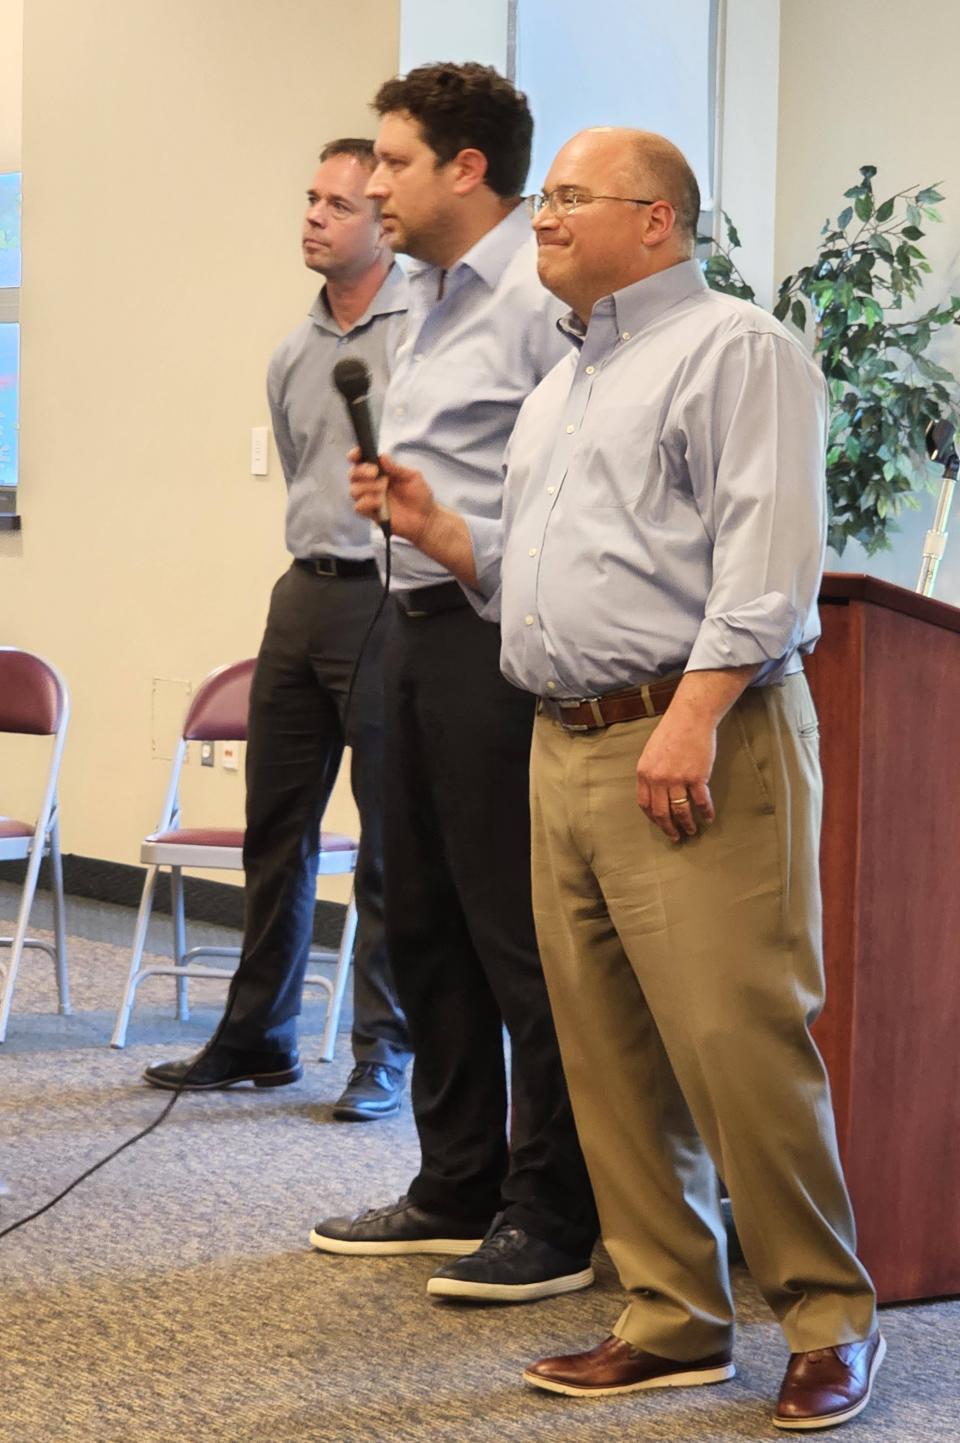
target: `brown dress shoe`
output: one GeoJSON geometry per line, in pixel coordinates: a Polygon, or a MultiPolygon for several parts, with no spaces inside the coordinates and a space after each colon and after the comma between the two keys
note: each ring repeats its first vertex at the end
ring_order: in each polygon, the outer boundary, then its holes
{"type": "Polygon", "coordinates": [[[671,1360],[645,1352],[614,1336],[610,1336],[592,1350],[578,1354],[548,1358],[531,1365],[523,1374],[524,1381],[537,1388],[569,1395],[599,1397],[661,1387],[687,1387],[724,1381],[736,1375],[729,1351],[691,1362],[671,1360]]]}
{"type": "Polygon", "coordinates": [[[859,1414],[869,1402],[874,1377],[885,1355],[886,1344],[879,1330],[875,1330],[867,1339],[817,1350],[792,1354],[786,1372],[773,1421],[781,1429],[806,1430],[840,1425],[859,1414]]]}

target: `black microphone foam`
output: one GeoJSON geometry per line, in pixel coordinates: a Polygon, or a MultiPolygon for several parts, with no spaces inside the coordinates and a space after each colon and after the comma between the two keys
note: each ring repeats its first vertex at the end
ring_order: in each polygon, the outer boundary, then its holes
{"type": "Polygon", "coordinates": [[[363,461],[377,464],[377,455],[368,403],[368,399],[371,382],[370,371],[361,359],[348,357],[338,361],[333,370],[333,382],[347,404],[363,461]]]}
{"type": "MultiPolygon", "coordinates": [[[[346,402],[362,460],[377,465],[378,456],[368,402],[371,379],[369,369],[363,361],[355,357],[345,357],[335,364],[332,375],[333,383],[346,402]]],[[[389,509],[385,497],[379,512],[379,523],[388,535],[390,522],[389,509]]]]}

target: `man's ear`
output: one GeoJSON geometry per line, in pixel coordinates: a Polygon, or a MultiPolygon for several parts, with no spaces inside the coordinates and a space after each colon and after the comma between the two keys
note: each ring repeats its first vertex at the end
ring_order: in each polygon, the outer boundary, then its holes
{"type": "Polygon", "coordinates": [[[659,200],[647,209],[647,224],[642,244],[652,247],[659,245],[670,239],[675,230],[675,212],[673,207],[667,200],[659,200]]]}
{"type": "Polygon", "coordinates": [[[487,157],[479,150],[474,148],[465,148],[457,153],[451,162],[455,193],[465,195],[470,193],[485,182],[488,165],[487,157]]]}

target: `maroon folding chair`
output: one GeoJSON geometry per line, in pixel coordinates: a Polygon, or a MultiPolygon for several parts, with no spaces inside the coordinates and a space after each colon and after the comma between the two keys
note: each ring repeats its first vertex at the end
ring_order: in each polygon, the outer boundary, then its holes
{"type": "Polygon", "coordinates": [[[52,747],[40,809],[33,823],[0,815],[0,860],[27,860],[27,865],[13,937],[0,937],[0,948],[11,948],[6,961],[0,960],[0,1043],[5,1040],[14,987],[24,949],[33,948],[47,952],[55,962],[60,1014],[70,1013],[57,785],[69,714],[69,695],[64,680],[56,668],[35,654],[10,647],[0,647],[0,733],[52,737],[52,747]],[[54,945],[26,936],[43,856],[50,858],[53,903],[54,945]]]}
{"type": "MultiPolygon", "coordinates": [[[[230,979],[235,969],[199,964],[198,957],[239,959],[240,948],[201,946],[187,950],[182,868],[242,869],[243,828],[182,826],[179,793],[180,777],[189,742],[245,741],[254,659],[217,669],[204,680],[189,705],[175,753],[162,814],[157,829],[143,840],[140,857],[148,866],[137,920],[128,977],[110,1045],[123,1048],[137,987],[146,976],[170,976],[176,979],[177,1015],[182,1022],[188,1018],[187,979],[230,979]],[[170,868],[174,964],[141,965],[160,867],[170,868]]],[[[304,983],[321,987],[329,997],[321,1054],[323,1060],[332,1060],[339,1016],[353,950],[357,921],[355,902],[352,892],[338,949],[315,949],[308,954],[311,963],[336,959],[334,979],[308,972],[304,983]]],[[[348,836],[320,831],[319,875],[351,874],[355,869],[359,844],[348,836]]]]}

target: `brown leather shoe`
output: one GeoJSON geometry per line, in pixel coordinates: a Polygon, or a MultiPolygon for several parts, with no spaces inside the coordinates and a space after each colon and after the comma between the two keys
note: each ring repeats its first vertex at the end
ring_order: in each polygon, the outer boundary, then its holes
{"type": "Polygon", "coordinates": [[[736,1371],[728,1350],[694,1362],[670,1360],[645,1352],[614,1336],[610,1336],[588,1352],[544,1359],[534,1364],[523,1373],[524,1381],[535,1387],[568,1395],[599,1397],[661,1387],[685,1387],[720,1382],[733,1377],[736,1371]]]}
{"type": "Polygon", "coordinates": [[[791,1355],[772,1422],[781,1429],[806,1430],[840,1425],[859,1414],[869,1402],[873,1381],[886,1352],[885,1340],[877,1329],[866,1340],[791,1355]]]}

